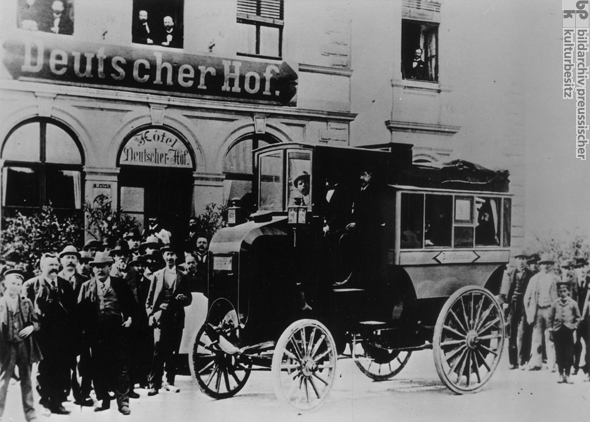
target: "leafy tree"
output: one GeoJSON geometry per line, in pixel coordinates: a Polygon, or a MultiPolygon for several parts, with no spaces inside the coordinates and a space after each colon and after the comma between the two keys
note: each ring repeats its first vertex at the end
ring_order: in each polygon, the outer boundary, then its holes
{"type": "Polygon", "coordinates": [[[42,253],[52,251],[59,251],[65,246],[71,244],[80,248],[83,240],[83,227],[81,219],[76,217],[58,218],[52,206],[44,206],[42,210],[29,216],[24,215],[17,211],[15,217],[9,217],[5,219],[4,227],[0,235],[1,249],[1,255],[6,259],[13,262],[35,266],[42,253]]]}
{"type": "Polygon", "coordinates": [[[558,234],[551,232],[541,236],[537,234],[527,249],[528,251],[535,252],[540,254],[544,253],[548,253],[558,262],[562,260],[580,258],[584,258],[588,259],[590,256],[590,239],[583,234],[581,230],[576,230],[576,234],[566,231],[558,234]]]}
{"type": "Polygon", "coordinates": [[[109,245],[113,245],[117,240],[122,238],[125,233],[134,228],[139,228],[140,224],[138,220],[134,217],[124,213],[118,208],[113,210],[112,202],[108,196],[104,195],[98,195],[92,203],[87,202],[84,207],[86,218],[86,233],[98,240],[109,245]]]}
{"type": "Polygon", "coordinates": [[[227,207],[212,203],[210,203],[205,205],[205,211],[201,214],[194,217],[197,223],[197,227],[196,231],[205,234],[210,238],[220,229],[226,225],[224,218],[223,218],[226,212],[227,207]]]}

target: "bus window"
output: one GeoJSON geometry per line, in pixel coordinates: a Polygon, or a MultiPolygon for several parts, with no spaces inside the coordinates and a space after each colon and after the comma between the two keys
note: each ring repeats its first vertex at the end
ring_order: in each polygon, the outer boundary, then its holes
{"type": "Polygon", "coordinates": [[[451,247],[452,220],[452,196],[446,195],[434,195],[428,194],[426,198],[425,229],[425,247],[451,247]]]}
{"type": "Polygon", "coordinates": [[[500,230],[500,199],[496,198],[488,198],[476,197],[477,219],[477,225],[475,229],[475,238],[476,246],[499,246],[500,230]]]}
{"type": "Polygon", "coordinates": [[[411,249],[422,248],[423,230],[423,219],[424,195],[420,194],[409,194],[403,193],[401,201],[401,248],[411,249]]]}
{"type": "Polygon", "coordinates": [[[288,176],[289,184],[288,189],[289,199],[288,204],[290,205],[307,206],[309,210],[311,207],[311,153],[308,151],[290,151],[288,154],[288,176]]]}
{"type": "Polygon", "coordinates": [[[504,198],[503,201],[503,247],[510,247],[511,237],[511,199],[507,198],[504,198]]]}
{"type": "Polygon", "coordinates": [[[471,226],[456,226],[454,230],[454,247],[460,248],[463,247],[472,248],[474,244],[474,228],[471,226]]]}
{"type": "Polygon", "coordinates": [[[283,166],[282,151],[261,155],[259,159],[259,169],[260,178],[259,182],[260,210],[264,210],[283,211],[283,166]]]}

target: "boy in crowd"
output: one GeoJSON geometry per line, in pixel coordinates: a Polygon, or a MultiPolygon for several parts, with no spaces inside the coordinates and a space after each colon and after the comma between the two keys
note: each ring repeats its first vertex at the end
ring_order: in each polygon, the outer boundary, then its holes
{"type": "Polygon", "coordinates": [[[574,358],[574,333],[580,319],[580,313],[576,301],[570,298],[570,283],[565,281],[557,281],[558,295],[558,299],[553,303],[549,317],[550,336],[554,344],[556,361],[559,372],[559,378],[558,383],[573,383],[569,377],[574,358]]]}
{"type": "Polygon", "coordinates": [[[39,330],[38,320],[30,300],[20,296],[24,279],[24,275],[19,270],[7,270],[4,282],[6,289],[4,296],[0,297],[0,373],[1,377],[0,394],[0,421],[4,411],[9,383],[17,366],[19,373],[25,419],[29,422],[37,420],[35,411],[31,376],[32,364],[41,360],[41,353],[32,333],[39,330]]]}

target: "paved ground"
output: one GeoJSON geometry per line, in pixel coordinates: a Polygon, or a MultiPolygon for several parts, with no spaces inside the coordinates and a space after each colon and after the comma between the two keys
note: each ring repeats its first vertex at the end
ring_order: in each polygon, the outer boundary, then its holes
{"type": "MultiPolygon", "coordinates": [[[[473,422],[500,421],[507,422],[581,421],[590,419],[590,382],[583,382],[581,376],[574,377],[575,385],[556,384],[557,375],[546,370],[538,372],[509,371],[506,352],[493,378],[483,390],[475,394],[459,396],[453,394],[443,386],[435,371],[431,351],[414,352],[406,368],[392,381],[374,382],[362,375],[349,358],[338,362],[338,376],[329,400],[318,410],[301,415],[283,407],[276,399],[272,390],[271,373],[267,371],[254,371],[244,389],[235,397],[224,400],[214,400],[202,394],[189,376],[180,377],[177,383],[181,390],[178,394],[163,392],[154,397],[147,397],[144,390],[139,390],[142,396],[139,400],[131,400],[131,416],[121,416],[115,406],[108,411],[95,413],[92,408],[79,408],[70,403],[64,405],[73,412],[68,416],[40,416],[39,422],[94,421],[152,421],[261,422],[317,422],[336,421],[341,422],[426,421],[473,422]]],[[[20,421],[24,419],[20,403],[20,390],[18,384],[10,386],[7,406],[3,421],[20,421]]]]}

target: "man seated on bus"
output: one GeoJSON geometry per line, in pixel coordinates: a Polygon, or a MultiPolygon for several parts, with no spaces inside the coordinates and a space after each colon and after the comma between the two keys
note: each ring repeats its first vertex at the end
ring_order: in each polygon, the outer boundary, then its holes
{"type": "Polygon", "coordinates": [[[293,180],[293,185],[295,189],[291,193],[289,205],[302,206],[306,206],[310,205],[311,201],[310,196],[310,176],[308,172],[302,170],[293,180]]]}

